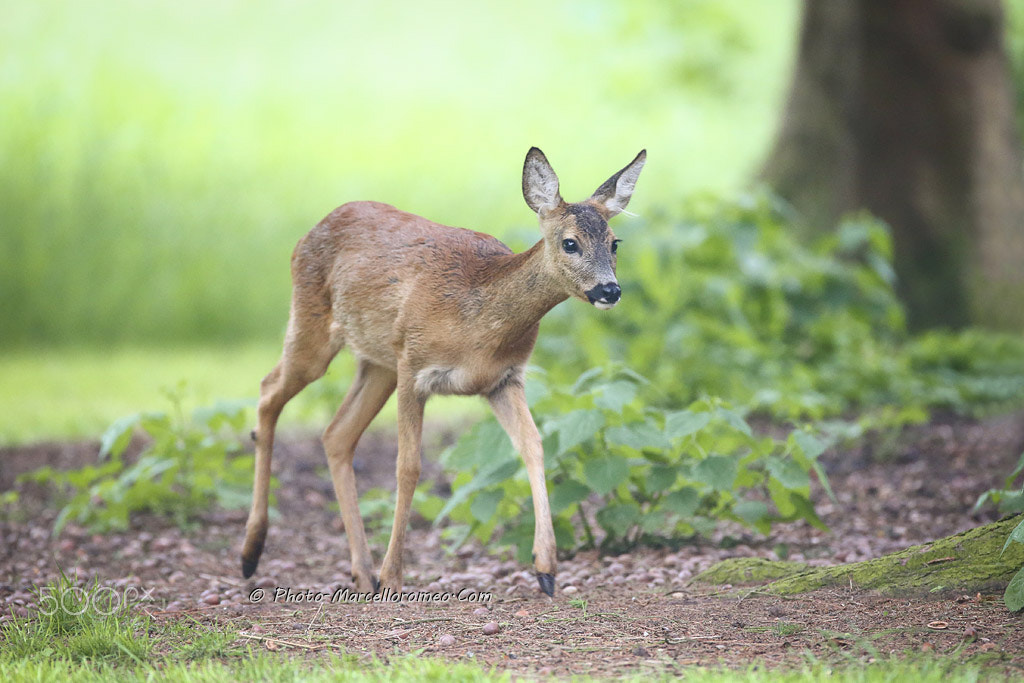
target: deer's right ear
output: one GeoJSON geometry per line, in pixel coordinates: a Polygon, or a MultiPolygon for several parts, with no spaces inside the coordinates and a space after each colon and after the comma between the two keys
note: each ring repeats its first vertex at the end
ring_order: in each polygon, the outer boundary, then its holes
{"type": "Polygon", "coordinates": [[[531,209],[539,214],[545,213],[561,205],[562,201],[559,191],[559,182],[557,176],[542,151],[536,147],[532,147],[527,154],[524,164],[522,182],[523,195],[526,202],[531,209]]]}

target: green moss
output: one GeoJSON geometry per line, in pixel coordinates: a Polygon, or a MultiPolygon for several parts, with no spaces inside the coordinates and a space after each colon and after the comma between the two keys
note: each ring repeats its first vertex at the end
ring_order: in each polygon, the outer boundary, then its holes
{"type": "Polygon", "coordinates": [[[696,580],[708,583],[741,583],[777,579],[766,585],[766,590],[779,594],[795,594],[835,585],[852,585],[889,594],[916,594],[927,593],[1002,590],[1013,576],[1024,564],[1024,545],[1014,543],[1001,552],[1008,535],[1021,520],[1019,515],[875,559],[839,566],[811,568],[790,562],[773,562],[749,558],[729,560],[717,564],[698,576],[696,580]]]}
{"type": "Polygon", "coordinates": [[[761,583],[803,573],[809,569],[805,563],[778,561],[773,561],[761,558],[747,558],[731,558],[717,563],[697,576],[694,580],[698,582],[720,585],[729,584],[761,583]]]}

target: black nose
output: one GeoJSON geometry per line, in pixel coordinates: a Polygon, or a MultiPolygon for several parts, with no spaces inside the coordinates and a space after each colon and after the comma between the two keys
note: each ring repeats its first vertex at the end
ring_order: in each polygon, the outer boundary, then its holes
{"type": "Polygon", "coordinates": [[[599,289],[601,294],[600,299],[604,299],[609,303],[613,303],[618,301],[621,295],[621,289],[617,283],[606,283],[608,284],[601,285],[599,289]]]}

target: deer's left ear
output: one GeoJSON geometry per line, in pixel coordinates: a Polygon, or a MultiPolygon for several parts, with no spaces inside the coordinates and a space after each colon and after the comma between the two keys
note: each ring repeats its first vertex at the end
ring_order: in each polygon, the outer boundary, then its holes
{"type": "Polygon", "coordinates": [[[590,198],[593,200],[602,203],[613,217],[625,209],[633,193],[637,180],[646,160],[646,150],[641,150],[631,163],[612,176],[599,187],[590,198]]]}

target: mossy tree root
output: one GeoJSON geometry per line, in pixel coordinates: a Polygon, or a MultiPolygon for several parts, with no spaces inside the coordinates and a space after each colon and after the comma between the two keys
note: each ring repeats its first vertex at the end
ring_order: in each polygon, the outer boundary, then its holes
{"type": "Polygon", "coordinates": [[[757,558],[735,558],[718,563],[696,577],[694,581],[719,585],[770,582],[765,587],[766,591],[781,595],[802,593],[831,586],[855,586],[888,594],[911,594],[951,592],[1001,591],[1024,564],[1024,545],[1012,543],[1002,552],[1006,539],[1023,517],[1019,515],[878,558],[850,564],[827,567],[813,567],[793,562],[774,562],[757,558]]]}

